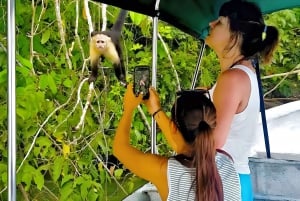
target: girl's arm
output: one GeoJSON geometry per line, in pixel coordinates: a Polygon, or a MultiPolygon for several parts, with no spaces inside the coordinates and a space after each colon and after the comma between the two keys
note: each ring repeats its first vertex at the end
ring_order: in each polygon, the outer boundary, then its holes
{"type": "Polygon", "coordinates": [[[113,143],[113,153],[118,159],[127,168],[132,172],[138,176],[144,179],[152,182],[158,186],[160,193],[163,192],[166,194],[167,186],[167,158],[161,156],[148,153],[144,153],[134,147],[130,143],[130,129],[133,116],[135,108],[140,104],[142,100],[142,96],[137,97],[133,94],[132,85],[128,85],[124,98],[124,112],[120,120],[115,136],[113,143]]]}
{"type": "Polygon", "coordinates": [[[150,94],[149,99],[145,101],[145,104],[150,114],[155,114],[154,117],[157,122],[158,125],[161,129],[169,144],[172,148],[177,154],[182,154],[189,153],[189,146],[185,141],[177,127],[171,119],[167,116],[165,112],[161,110],[161,107],[159,98],[157,93],[154,88],[150,88],[150,94]]]}

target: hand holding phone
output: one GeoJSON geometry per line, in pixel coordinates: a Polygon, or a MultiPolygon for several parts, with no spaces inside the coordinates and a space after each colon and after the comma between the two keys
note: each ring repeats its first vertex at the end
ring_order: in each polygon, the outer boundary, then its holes
{"type": "Polygon", "coordinates": [[[143,99],[148,99],[149,97],[150,78],[150,68],[151,67],[142,65],[143,66],[136,66],[134,69],[134,77],[133,75],[134,81],[134,85],[133,87],[134,93],[137,97],[139,94],[143,94],[143,99]]]}

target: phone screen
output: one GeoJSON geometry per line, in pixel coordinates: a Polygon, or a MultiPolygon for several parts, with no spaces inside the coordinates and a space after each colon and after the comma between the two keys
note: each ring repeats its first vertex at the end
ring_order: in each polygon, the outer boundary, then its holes
{"type": "Polygon", "coordinates": [[[143,94],[143,98],[146,99],[149,97],[150,78],[150,67],[148,66],[136,66],[134,70],[134,85],[133,89],[136,96],[140,95],[138,94],[143,94]]]}

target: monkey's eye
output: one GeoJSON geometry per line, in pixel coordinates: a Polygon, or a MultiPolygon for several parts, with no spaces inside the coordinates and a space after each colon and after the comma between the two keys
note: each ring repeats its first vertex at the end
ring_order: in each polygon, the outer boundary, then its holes
{"type": "Polygon", "coordinates": [[[100,44],[98,43],[102,44],[106,42],[103,40],[97,40],[96,43],[100,44]]]}

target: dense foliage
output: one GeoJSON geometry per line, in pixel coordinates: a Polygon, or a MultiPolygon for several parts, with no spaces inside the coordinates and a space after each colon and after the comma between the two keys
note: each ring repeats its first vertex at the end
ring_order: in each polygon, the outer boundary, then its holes
{"type": "MultiPolygon", "coordinates": [[[[110,64],[106,60],[102,65],[101,72],[93,90],[89,90],[89,85],[86,79],[89,75],[88,51],[89,29],[86,13],[82,1],[16,0],[16,60],[17,136],[17,168],[18,200],[68,200],[72,201],[83,200],[119,200],[143,183],[128,171],[111,156],[112,139],[122,111],[122,98],[125,89],[118,83],[110,64]],[[81,126],[80,121],[86,105],[91,101],[81,126]]],[[[190,87],[201,43],[188,35],[161,21],[159,25],[157,86],[165,111],[169,111],[170,106],[174,99],[176,89],[190,87]]],[[[263,68],[262,73],[265,92],[272,91],[266,96],[284,98],[299,97],[300,57],[300,9],[294,9],[277,12],[266,16],[267,22],[280,28],[281,42],[272,64],[263,68]],[[287,76],[287,72],[294,72],[287,76]],[[273,76],[280,73],[284,75],[273,76]]],[[[146,16],[131,12],[127,19],[123,32],[123,46],[128,76],[128,81],[132,81],[132,73],[134,66],[142,64],[152,66],[152,20],[146,16]]],[[[7,164],[8,160],[7,101],[7,26],[6,0],[0,0],[0,106],[1,110],[0,119],[0,200],[7,200],[7,164]]],[[[136,113],[132,133],[132,144],[145,151],[149,151],[150,143],[150,130],[151,118],[142,106],[136,113]]],[[[208,49],[201,64],[201,72],[197,85],[202,86],[211,86],[215,80],[219,69],[215,54],[208,49]]],[[[102,16],[101,4],[88,2],[94,29],[101,29],[102,16]]],[[[168,155],[172,152],[158,129],[157,144],[159,153],[168,155]]],[[[113,23],[119,10],[109,5],[106,14],[109,28],[113,23]]]]}

